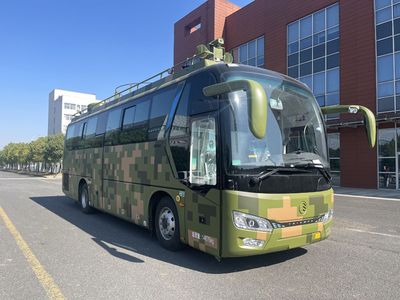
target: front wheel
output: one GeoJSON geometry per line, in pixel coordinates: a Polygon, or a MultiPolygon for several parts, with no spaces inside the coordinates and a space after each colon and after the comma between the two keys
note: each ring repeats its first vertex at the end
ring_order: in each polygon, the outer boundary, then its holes
{"type": "Polygon", "coordinates": [[[82,212],[84,212],[86,214],[92,213],[93,212],[93,208],[89,205],[89,195],[87,185],[85,182],[81,187],[80,189],[79,198],[79,202],[82,212]]]}
{"type": "Polygon", "coordinates": [[[180,241],[180,235],[178,214],[175,206],[173,202],[170,198],[164,198],[161,199],[156,208],[155,225],[156,233],[159,243],[165,248],[172,251],[176,251],[181,249],[182,245],[180,241]]]}

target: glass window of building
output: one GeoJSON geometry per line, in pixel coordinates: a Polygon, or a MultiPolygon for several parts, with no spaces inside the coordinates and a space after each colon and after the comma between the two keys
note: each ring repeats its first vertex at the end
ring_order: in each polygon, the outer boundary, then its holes
{"type": "Polygon", "coordinates": [[[340,104],[340,63],[339,48],[340,44],[339,29],[339,6],[337,3],[307,16],[288,25],[287,28],[287,71],[288,75],[301,81],[310,87],[313,91],[320,106],[340,104]]]}
{"type": "Polygon", "coordinates": [[[71,109],[75,110],[76,108],[76,104],[68,103],[64,103],[64,109],[71,109]]]}
{"type": "Polygon", "coordinates": [[[376,51],[377,103],[377,109],[378,113],[383,113],[400,111],[400,0],[375,0],[375,13],[376,35],[376,51]]]}
{"type": "Polygon", "coordinates": [[[260,67],[264,67],[264,36],[258,38],[241,45],[233,50],[234,62],[248,65],[260,67]]]}
{"type": "Polygon", "coordinates": [[[399,128],[395,128],[379,129],[378,134],[378,170],[379,188],[388,189],[399,189],[400,187],[399,178],[400,164],[400,144],[399,146],[400,138],[400,126],[399,128]]]}
{"type": "Polygon", "coordinates": [[[329,155],[331,172],[333,185],[338,186],[340,186],[340,134],[338,133],[328,133],[328,141],[329,155]]]}

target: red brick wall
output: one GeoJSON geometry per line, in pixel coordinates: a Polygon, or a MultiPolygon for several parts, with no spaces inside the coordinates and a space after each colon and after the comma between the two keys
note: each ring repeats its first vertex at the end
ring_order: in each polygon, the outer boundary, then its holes
{"type": "MultiPolygon", "coordinates": [[[[341,59],[340,63],[341,73],[341,104],[361,104],[369,108],[374,112],[376,111],[375,39],[374,8],[372,0],[364,1],[361,6],[359,1],[349,0],[341,0],[340,3],[341,59]]],[[[376,148],[371,150],[368,146],[364,128],[361,127],[356,129],[352,128],[346,129],[341,129],[341,182],[343,186],[359,187],[366,188],[377,188],[377,153],[376,148]]]]}
{"type": "Polygon", "coordinates": [[[174,64],[181,62],[187,58],[194,55],[196,46],[200,44],[206,44],[211,41],[222,36],[226,17],[230,14],[240,9],[240,7],[225,0],[209,0],[174,24],[174,64]],[[200,20],[201,24],[201,28],[189,35],[187,31],[188,26],[195,24],[200,20]]]}

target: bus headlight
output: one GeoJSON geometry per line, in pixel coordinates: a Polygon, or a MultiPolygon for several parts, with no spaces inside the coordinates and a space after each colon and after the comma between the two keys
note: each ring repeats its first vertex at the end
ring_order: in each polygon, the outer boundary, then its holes
{"type": "Polygon", "coordinates": [[[332,220],[333,214],[333,208],[329,209],[327,213],[324,214],[321,220],[322,222],[326,222],[330,220],[331,218],[332,220]]]}
{"type": "Polygon", "coordinates": [[[270,222],[266,219],[252,215],[247,214],[235,211],[233,211],[233,222],[235,226],[239,229],[242,229],[269,232],[272,231],[272,226],[270,222]]]}

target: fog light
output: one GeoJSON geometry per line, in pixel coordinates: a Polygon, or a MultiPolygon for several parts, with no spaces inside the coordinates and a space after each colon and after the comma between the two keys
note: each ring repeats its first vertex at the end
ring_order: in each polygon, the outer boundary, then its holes
{"type": "Polygon", "coordinates": [[[324,214],[321,220],[322,222],[326,222],[330,220],[331,218],[332,220],[333,214],[333,209],[331,209],[333,208],[329,209],[327,213],[324,214]]]}
{"type": "Polygon", "coordinates": [[[249,247],[256,247],[260,248],[264,246],[264,241],[262,240],[253,239],[249,238],[244,238],[243,241],[243,245],[249,247]]]}

